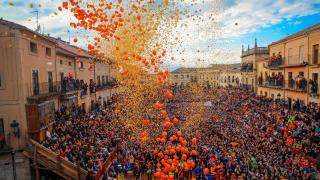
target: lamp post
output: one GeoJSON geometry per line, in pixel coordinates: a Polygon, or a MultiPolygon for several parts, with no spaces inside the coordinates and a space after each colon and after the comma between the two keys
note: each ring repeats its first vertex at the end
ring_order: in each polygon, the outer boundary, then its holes
{"type": "Polygon", "coordinates": [[[15,122],[17,121],[15,120],[14,119],[10,125],[13,131],[13,133],[16,137],[20,138],[20,134],[19,123],[15,122]]]}
{"type": "MultiPolygon", "coordinates": [[[[14,136],[17,136],[15,137],[20,138],[20,134],[19,123],[15,120],[14,119],[10,125],[12,129],[14,136]]],[[[16,177],[16,173],[15,158],[15,152],[16,154],[15,150],[12,150],[11,152],[12,162],[13,174],[13,178],[14,180],[18,179],[16,177]]]]}
{"type": "Polygon", "coordinates": [[[11,153],[12,161],[13,175],[13,179],[16,180],[17,178],[16,177],[16,173],[15,158],[15,150],[12,150],[11,153]]]}

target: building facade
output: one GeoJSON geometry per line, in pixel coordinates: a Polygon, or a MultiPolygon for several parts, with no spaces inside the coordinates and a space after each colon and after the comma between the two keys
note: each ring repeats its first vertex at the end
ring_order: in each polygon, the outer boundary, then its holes
{"type": "Polygon", "coordinates": [[[179,86],[183,86],[187,85],[191,83],[195,83],[202,86],[209,87],[219,87],[224,86],[222,87],[231,86],[239,86],[241,77],[240,66],[240,64],[214,64],[216,65],[211,65],[211,67],[203,68],[179,68],[171,72],[170,77],[170,83],[179,86]]]}
{"type": "Polygon", "coordinates": [[[93,103],[107,104],[102,101],[108,101],[116,91],[115,70],[111,65],[98,60],[83,49],[70,45],[66,42],[38,33],[23,26],[7,21],[1,19],[0,22],[0,115],[0,129],[1,143],[0,150],[9,147],[15,149],[20,149],[26,146],[29,138],[31,138],[41,142],[45,137],[45,133],[50,130],[54,122],[54,113],[61,105],[70,106],[73,104],[80,105],[87,111],[91,110],[93,103]]]}
{"type": "Polygon", "coordinates": [[[259,61],[258,70],[258,78],[259,80],[257,93],[272,98],[283,98],[289,101],[289,105],[296,101],[301,101],[307,104],[311,102],[319,104],[319,92],[318,88],[320,68],[319,57],[320,31],[320,24],[316,25],[308,28],[273,43],[269,47],[270,53],[268,58],[259,61]]]}
{"type": "Polygon", "coordinates": [[[241,65],[241,86],[244,87],[249,90],[256,91],[256,79],[257,75],[256,70],[257,69],[256,65],[256,61],[260,59],[268,57],[268,48],[266,47],[258,47],[257,42],[257,40],[255,40],[254,48],[250,48],[249,45],[247,49],[246,52],[242,46],[241,65]]]}

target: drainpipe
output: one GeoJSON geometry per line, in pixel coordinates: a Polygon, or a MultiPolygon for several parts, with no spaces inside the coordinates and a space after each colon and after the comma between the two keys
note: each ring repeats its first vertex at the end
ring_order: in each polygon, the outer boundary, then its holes
{"type": "MultiPolygon", "coordinates": [[[[285,97],[283,97],[285,101],[286,99],[285,100],[286,97],[286,83],[287,80],[288,81],[288,77],[286,81],[286,78],[285,79],[286,76],[286,69],[285,66],[283,72],[284,70],[284,91],[283,95],[285,97]]],[[[284,49],[283,50],[284,54],[283,58],[284,56],[284,66],[286,64],[285,60],[286,62],[286,50],[285,52],[286,43],[284,43],[284,49]]]]}
{"type": "MultiPolygon", "coordinates": [[[[93,59],[94,69],[94,75],[93,73],[94,77],[94,82],[96,85],[96,61],[97,60],[93,59]]],[[[97,94],[97,90],[95,86],[95,101],[97,104],[97,96],[96,98],[97,94]]]]}
{"type": "Polygon", "coordinates": [[[307,69],[307,102],[306,102],[308,106],[310,100],[309,99],[309,87],[310,89],[309,84],[309,80],[310,66],[311,62],[310,64],[311,59],[309,55],[309,49],[310,51],[309,42],[309,33],[306,33],[307,37],[307,42],[308,40],[307,45],[307,56],[308,60],[307,69]]]}

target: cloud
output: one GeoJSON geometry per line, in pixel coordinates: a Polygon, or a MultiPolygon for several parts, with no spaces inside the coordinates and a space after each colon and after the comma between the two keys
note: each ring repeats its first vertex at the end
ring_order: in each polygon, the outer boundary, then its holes
{"type": "MultiPolygon", "coordinates": [[[[180,25],[186,24],[188,26],[178,27],[173,35],[174,39],[177,37],[182,40],[179,49],[182,49],[183,55],[180,51],[174,54],[177,58],[177,64],[192,66],[202,66],[207,65],[213,62],[220,63],[240,62],[241,47],[240,43],[236,49],[232,39],[238,38],[242,36],[280,23],[300,17],[319,13],[319,7],[316,5],[320,3],[320,0],[282,0],[278,1],[270,0],[259,0],[227,1],[224,7],[220,5],[217,0],[213,6],[213,0],[207,0],[203,6],[206,6],[206,10],[196,18],[192,17],[183,19],[180,23],[180,25]],[[213,15],[214,21],[208,18],[213,15]],[[204,60],[198,61],[199,58],[204,60]]],[[[287,24],[296,25],[301,23],[301,21],[293,21],[287,24]]],[[[187,3],[191,3],[194,1],[190,0],[187,3]]]]}
{"type": "Polygon", "coordinates": [[[248,0],[244,1],[239,1],[231,7],[227,7],[224,12],[217,17],[217,21],[221,24],[222,28],[222,33],[224,38],[229,38],[236,37],[253,32],[257,31],[259,29],[277,24],[289,19],[319,13],[319,10],[316,5],[320,2],[320,0],[280,0],[282,1],[266,0],[262,1],[258,0],[248,0]],[[234,24],[237,23],[237,25],[234,24]]]}
{"type": "MultiPolygon", "coordinates": [[[[267,27],[280,24],[283,26],[290,25],[298,25],[302,21],[297,21],[296,18],[319,13],[319,8],[320,0],[262,0],[196,0],[198,3],[193,0],[184,0],[183,2],[190,10],[194,16],[184,17],[166,38],[168,45],[170,56],[176,56],[172,66],[203,66],[215,63],[228,63],[240,61],[241,45],[232,40],[248,34],[262,30],[267,27]],[[280,23],[286,22],[285,25],[280,23]]],[[[71,30],[70,35],[71,39],[76,36],[84,44],[94,35],[84,31],[75,31],[69,28],[69,22],[72,21],[72,16],[67,12],[60,12],[57,16],[53,14],[62,1],[50,0],[5,0],[0,2],[0,17],[22,24],[32,29],[36,28],[36,15],[31,11],[39,10],[39,24],[44,25],[45,33],[49,33],[53,36],[68,40],[69,36],[67,30],[71,30]],[[15,6],[8,6],[9,2],[14,2],[15,6]],[[31,9],[30,5],[31,3],[35,3],[31,9]]]]}

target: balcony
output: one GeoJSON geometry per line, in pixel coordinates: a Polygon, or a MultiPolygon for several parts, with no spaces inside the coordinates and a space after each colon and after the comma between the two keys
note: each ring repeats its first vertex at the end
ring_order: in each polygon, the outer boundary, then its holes
{"type": "Polygon", "coordinates": [[[109,81],[104,83],[99,84],[99,82],[96,89],[97,89],[97,91],[106,89],[110,89],[115,87],[119,84],[118,83],[116,80],[111,80],[113,81],[109,81]]]}
{"type": "Polygon", "coordinates": [[[268,54],[269,52],[268,48],[266,47],[258,47],[250,49],[246,51],[244,51],[242,52],[242,56],[240,57],[250,56],[248,55],[257,54],[268,54]]]}
{"type": "Polygon", "coordinates": [[[264,65],[265,68],[270,69],[280,69],[280,66],[283,65],[283,60],[281,56],[279,57],[270,57],[270,58],[267,65],[264,65]]]}
{"type": "Polygon", "coordinates": [[[61,82],[46,82],[42,83],[28,83],[25,85],[26,91],[26,96],[29,98],[26,98],[30,101],[41,99],[46,99],[46,98],[58,95],[61,91],[61,82]]]}
{"type": "Polygon", "coordinates": [[[251,63],[247,63],[249,64],[242,64],[241,66],[241,70],[240,68],[241,72],[253,72],[253,64],[251,63]]]}
{"type": "Polygon", "coordinates": [[[311,56],[309,55],[293,55],[291,56],[285,57],[284,60],[283,64],[279,67],[298,67],[305,66],[309,64],[309,60],[311,56]]]}
{"type": "Polygon", "coordinates": [[[284,88],[288,90],[296,91],[301,92],[306,92],[308,88],[308,84],[306,79],[305,78],[301,78],[303,79],[295,80],[293,79],[285,81],[285,86],[284,88]]]}
{"type": "Polygon", "coordinates": [[[279,88],[283,88],[284,86],[283,80],[273,79],[267,79],[269,80],[262,81],[258,81],[258,85],[264,87],[279,88]]]}

